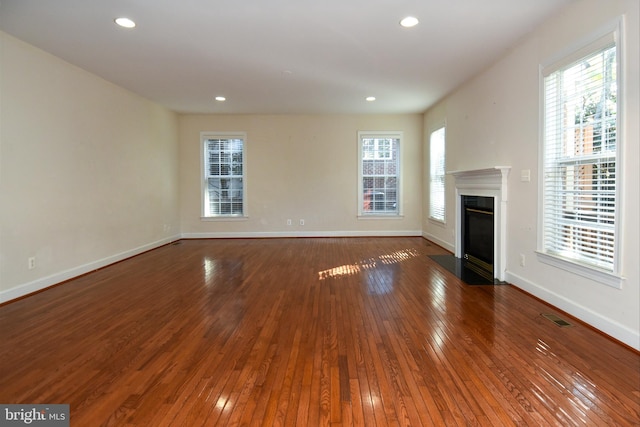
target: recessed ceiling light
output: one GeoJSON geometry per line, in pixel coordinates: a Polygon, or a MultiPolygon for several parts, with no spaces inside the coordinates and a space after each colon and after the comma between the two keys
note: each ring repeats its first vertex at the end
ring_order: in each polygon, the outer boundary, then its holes
{"type": "Polygon", "coordinates": [[[128,18],[125,17],[115,18],[114,22],[118,25],[125,28],[133,28],[136,26],[135,22],[128,18]]]}
{"type": "Polygon", "coordinates": [[[365,98],[367,100],[365,101],[372,102],[376,100],[376,97],[373,96],[369,96],[365,98]]]}
{"type": "Polygon", "coordinates": [[[419,22],[420,21],[416,18],[412,16],[410,16],[403,18],[400,22],[401,27],[410,28],[416,26],[419,22]]]}
{"type": "Polygon", "coordinates": [[[221,102],[226,100],[227,99],[223,96],[216,96],[215,99],[216,101],[220,101],[221,102]]]}

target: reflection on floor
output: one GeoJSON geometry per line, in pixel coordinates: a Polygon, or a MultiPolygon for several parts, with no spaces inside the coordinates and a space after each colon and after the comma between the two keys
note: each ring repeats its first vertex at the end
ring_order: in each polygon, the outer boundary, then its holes
{"type": "Polygon", "coordinates": [[[465,260],[451,255],[430,255],[429,257],[441,266],[464,282],[469,285],[492,285],[507,284],[496,279],[492,280],[488,280],[487,278],[483,277],[465,266],[465,260]]]}

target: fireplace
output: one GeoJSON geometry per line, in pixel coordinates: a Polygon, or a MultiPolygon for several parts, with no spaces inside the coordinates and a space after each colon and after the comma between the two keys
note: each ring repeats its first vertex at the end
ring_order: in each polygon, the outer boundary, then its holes
{"type": "Polygon", "coordinates": [[[494,280],[494,197],[462,195],[462,212],[463,217],[461,223],[462,251],[465,267],[470,269],[489,280],[494,280]]]}
{"type": "Polygon", "coordinates": [[[506,232],[507,194],[507,178],[511,168],[507,166],[497,166],[492,168],[447,172],[455,177],[456,196],[455,257],[462,259],[466,262],[472,257],[482,262],[476,264],[484,265],[484,272],[494,279],[504,282],[506,266],[506,232]],[[467,202],[475,206],[469,206],[472,215],[465,216],[465,206],[467,202]],[[472,230],[465,232],[465,223],[472,224],[472,230]],[[465,254],[467,248],[471,248],[472,254],[465,254]],[[478,229],[477,224],[485,224],[478,229]],[[487,227],[492,223],[492,228],[487,227]]]}

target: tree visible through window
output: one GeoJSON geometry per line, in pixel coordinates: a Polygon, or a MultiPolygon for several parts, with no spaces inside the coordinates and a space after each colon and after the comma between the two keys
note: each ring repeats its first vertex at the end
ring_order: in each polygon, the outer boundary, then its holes
{"type": "Polygon", "coordinates": [[[544,72],[544,150],[543,223],[542,252],[611,273],[616,273],[617,165],[618,139],[618,96],[616,46],[612,36],[606,43],[601,42],[588,53],[566,64],[544,72]]]}
{"type": "Polygon", "coordinates": [[[362,215],[399,215],[399,183],[400,161],[399,157],[400,143],[400,133],[369,133],[359,132],[359,168],[360,174],[359,193],[360,207],[358,212],[362,215]]]}
{"type": "Polygon", "coordinates": [[[204,171],[203,194],[203,217],[240,216],[245,215],[244,196],[245,192],[244,167],[244,135],[238,135],[226,136],[207,135],[203,137],[204,162],[203,167],[204,171]]]}

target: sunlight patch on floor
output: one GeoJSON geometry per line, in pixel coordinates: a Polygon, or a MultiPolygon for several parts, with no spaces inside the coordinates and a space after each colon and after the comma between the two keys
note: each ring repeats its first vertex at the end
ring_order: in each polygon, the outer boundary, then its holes
{"type": "Polygon", "coordinates": [[[381,264],[384,265],[396,264],[418,256],[419,252],[415,249],[405,249],[388,254],[384,254],[377,257],[365,260],[352,264],[347,264],[318,272],[319,280],[354,275],[366,270],[372,269],[381,264]]]}

